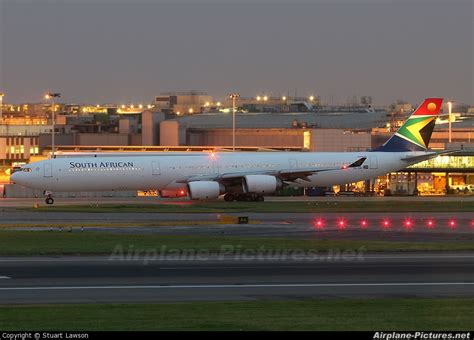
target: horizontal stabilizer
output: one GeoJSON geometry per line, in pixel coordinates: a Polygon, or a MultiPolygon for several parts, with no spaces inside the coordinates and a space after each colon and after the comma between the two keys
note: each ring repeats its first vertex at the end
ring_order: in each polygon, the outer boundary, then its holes
{"type": "Polygon", "coordinates": [[[460,150],[447,150],[449,151],[434,152],[421,155],[405,157],[400,160],[406,161],[411,163],[416,162],[422,162],[422,161],[431,159],[441,155],[447,155],[458,152],[460,150]]]}

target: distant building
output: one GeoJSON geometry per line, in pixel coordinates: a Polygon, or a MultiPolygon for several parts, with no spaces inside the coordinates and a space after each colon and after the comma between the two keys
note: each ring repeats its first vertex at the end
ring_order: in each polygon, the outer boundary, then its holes
{"type": "MultiPolygon", "coordinates": [[[[309,112],[314,111],[319,107],[320,103],[319,98],[314,96],[307,97],[288,97],[290,96],[275,97],[264,95],[259,95],[255,97],[244,97],[238,98],[236,105],[240,108],[247,112],[283,113],[288,112],[309,112]]],[[[230,108],[232,107],[232,100],[227,98],[224,102],[224,106],[230,108]]]]}
{"type": "Polygon", "coordinates": [[[205,93],[193,91],[188,92],[167,92],[155,97],[155,107],[165,113],[173,113],[177,115],[196,114],[205,111],[205,108],[211,106],[213,102],[213,98],[205,93]]]}
{"type": "MultiPolygon", "coordinates": [[[[274,148],[295,150],[296,149],[321,152],[344,151],[365,151],[371,148],[371,136],[369,132],[360,132],[356,133],[341,129],[325,129],[315,128],[311,129],[299,128],[265,128],[263,129],[255,128],[236,129],[236,146],[247,147],[274,148]]],[[[190,146],[215,146],[232,147],[232,129],[203,129],[187,129],[187,135],[186,144],[190,146]]]]}
{"type": "Polygon", "coordinates": [[[9,167],[18,164],[26,162],[30,159],[31,156],[39,155],[39,145],[38,136],[30,136],[26,135],[14,136],[5,136],[0,135],[0,165],[9,167]]]}

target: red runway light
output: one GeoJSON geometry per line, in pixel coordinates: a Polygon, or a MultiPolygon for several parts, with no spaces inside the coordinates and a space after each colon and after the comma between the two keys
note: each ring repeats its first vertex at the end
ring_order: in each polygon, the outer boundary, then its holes
{"type": "Polygon", "coordinates": [[[387,219],[386,219],[382,221],[382,225],[384,229],[389,229],[390,227],[390,221],[387,219]]]}
{"type": "Polygon", "coordinates": [[[433,220],[429,219],[430,220],[427,220],[426,224],[429,229],[431,229],[435,227],[435,222],[433,220]]]}
{"type": "Polygon", "coordinates": [[[340,219],[339,221],[338,219],[337,225],[339,230],[345,230],[347,225],[347,224],[346,220],[342,219],[340,219]]]}
{"type": "Polygon", "coordinates": [[[368,227],[368,221],[366,220],[361,220],[360,222],[360,226],[363,230],[364,229],[368,227]]]}
{"type": "Polygon", "coordinates": [[[320,219],[319,219],[315,221],[314,222],[313,224],[316,229],[323,229],[324,227],[324,220],[320,219]]]}
{"type": "Polygon", "coordinates": [[[405,229],[408,230],[412,230],[413,228],[413,221],[409,219],[406,219],[403,224],[405,229]]]}
{"type": "Polygon", "coordinates": [[[454,219],[450,219],[452,220],[449,220],[448,225],[450,229],[455,229],[456,227],[456,221],[454,219]]]}

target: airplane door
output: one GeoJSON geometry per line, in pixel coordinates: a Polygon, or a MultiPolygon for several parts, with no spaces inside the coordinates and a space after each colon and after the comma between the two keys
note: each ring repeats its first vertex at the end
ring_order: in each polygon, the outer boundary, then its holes
{"type": "Polygon", "coordinates": [[[159,175],[161,174],[160,165],[158,161],[152,161],[152,175],[159,175]]]}
{"type": "Polygon", "coordinates": [[[370,169],[378,169],[378,165],[377,158],[376,156],[371,156],[370,159],[370,169]]]}
{"type": "Polygon", "coordinates": [[[298,168],[297,161],[296,159],[290,159],[289,161],[290,169],[296,169],[298,168]]]}
{"type": "Polygon", "coordinates": [[[50,163],[45,163],[44,166],[44,177],[52,177],[52,164],[50,163]]]}

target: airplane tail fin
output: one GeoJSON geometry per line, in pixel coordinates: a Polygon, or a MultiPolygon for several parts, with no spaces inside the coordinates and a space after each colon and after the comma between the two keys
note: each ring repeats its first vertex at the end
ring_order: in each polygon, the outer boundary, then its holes
{"type": "Polygon", "coordinates": [[[427,150],[428,146],[435,124],[436,119],[440,111],[443,100],[442,98],[427,98],[413,113],[391,138],[381,146],[371,151],[399,152],[406,151],[423,151],[427,150]]]}

